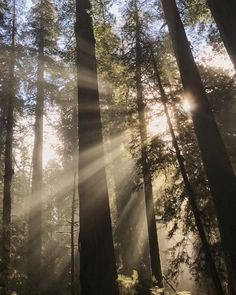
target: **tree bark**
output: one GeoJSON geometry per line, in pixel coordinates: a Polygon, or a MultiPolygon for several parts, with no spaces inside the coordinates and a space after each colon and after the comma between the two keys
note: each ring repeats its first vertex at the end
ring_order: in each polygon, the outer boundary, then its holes
{"type": "Polygon", "coordinates": [[[75,218],[75,206],[76,180],[76,172],[75,170],[74,175],[73,190],[72,195],[72,199],[71,218],[71,222],[70,226],[71,232],[71,294],[74,295],[76,294],[75,291],[75,252],[74,236],[75,218]]]}
{"type": "Polygon", "coordinates": [[[5,173],[4,177],[3,200],[2,241],[2,260],[1,271],[3,287],[3,295],[7,295],[10,294],[9,286],[10,274],[10,263],[11,241],[11,196],[12,178],[14,173],[13,166],[13,159],[12,155],[13,139],[14,114],[15,92],[15,69],[16,57],[15,46],[16,24],[16,13],[15,0],[13,2],[12,24],[11,43],[11,50],[9,64],[9,89],[8,98],[6,104],[6,132],[5,155],[5,173]]]}
{"type": "Polygon", "coordinates": [[[28,239],[28,271],[29,287],[32,294],[41,294],[41,268],[42,234],[42,197],[43,175],[43,137],[44,93],[44,46],[43,33],[41,29],[39,35],[38,58],[37,81],[37,93],[35,111],[35,129],[32,164],[32,183],[30,199],[28,239]]]}
{"type": "Polygon", "coordinates": [[[92,19],[90,15],[91,5],[88,0],[76,0],[76,23],[75,30],[77,46],[78,88],[79,120],[78,124],[79,128],[79,187],[80,209],[80,236],[81,266],[80,270],[81,288],[83,295],[118,295],[118,287],[116,281],[117,276],[112,235],[112,230],[106,176],[105,172],[102,129],[98,90],[97,73],[95,50],[95,40],[93,32],[93,28],[92,19]]]}
{"type": "Polygon", "coordinates": [[[78,292],[78,287],[76,287],[80,284],[76,284],[76,276],[75,255],[75,227],[76,223],[75,219],[76,215],[76,188],[77,184],[78,162],[78,112],[77,93],[77,89],[75,88],[74,94],[74,98],[72,108],[72,124],[73,128],[72,139],[72,164],[74,175],[73,187],[72,196],[72,200],[71,221],[71,293],[72,295],[76,295],[78,292]]]}
{"type": "Polygon", "coordinates": [[[224,291],[222,287],[221,282],[215,263],[214,259],[211,252],[210,246],[207,239],[198,208],[195,194],[192,186],[190,182],[181,152],[178,143],[173,126],[171,120],[167,104],[167,96],[163,87],[160,75],[155,59],[154,53],[151,47],[151,52],[153,65],[156,79],[159,88],[161,99],[164,109],[165,117],[166,115],[168,125],[172,139],[172,141],[176,154],[176,156],[185,187],[189,200],[190,205],[192,210],[195,221],[196,227],[198,231],[204,252],[207,266],[209,270],[215,289],[216,294],[220,295],[224,295],[224,291]]]}
{"type": "Polygon", "coordinates": [[[0,178],[3,179],[3,175],[4,159],[3,160],[5,145],[5,140],[6,120],[6,93],[5,89],[1,92],[0,103],[0,178]]]}
{"type": "Polygon", "coordinates": [[[236,36],[235,32],[236,28],[236,1],[234,0],[229,0],[225,1],[219,0],[207,0],[208,5],[210,9],[214,19],[220,32],[221,37],[226,49],[233,64],[236,71],[236,36]]]}
{"type": "Polygon", "coordinates": [[[137,4],[135,0],[135,23],[136,28],[135,37],[135,55],[136,53],[135,62],[135,78],[137,97],[138,116],[139,124],[139,129],[141,141],[141,157],[142,169],[144,184],[144,192],[146,208],[146,215],[147,219],[148,233],[150,253],[150,257],[152,274],[157,281],[158,288],[163,288],[163,281],[162,274],[160,257],[159,252],[159,247],[156,224],[154,207],[153,194],[152,179],[151,174],[149,168],[148,160],[147,141],[147,134],[145,116],[145,105],[143,99],[142,81],[141,76],[142,54],[140,33],[140,22],[139,18],[137,4]]]}
{"type": "Polygon", "coordinates": [[[232,270],[235,282],[236,264],[236,183],[236,179],[228,156],[210,107],[198,69],[194,60],[186,34],[176,5],[175,0],[162,0],[162,4],[168,26],[179,68],[183,86],[186,94],[191,98],[193,103],[192,116],[194,127],[209,185],[215,206],[216,210],[221,237],[228,268],[232,270]]]}

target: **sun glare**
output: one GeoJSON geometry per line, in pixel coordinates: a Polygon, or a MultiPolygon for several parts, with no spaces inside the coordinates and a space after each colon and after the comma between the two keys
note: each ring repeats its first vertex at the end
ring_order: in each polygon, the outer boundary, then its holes
{"type": "Polygon", "coordinates": [[[46,122],[44,129],[46,131],[44,134],[43,156],[43,167],[45,168],[50,160],[54,160],[58,159],[58,155],[56,150],[60,142],[55,130],[52,126],[49,126],[46,122]]]}
{"type": "Polygon", "coordinates": [[[192,109],[192,106],[189,100],[188,99],[184,99],[182,103],[182,107],[186,113],[190,113],[192,109]]]}
{"type": "Polygon", "coordinates": [[[206,66],[221,69],[226,71],[233,75],[234,73],[234,68],[232,63],[226,51],[224,49],[224,52],[220,53],[216,53],[211,46],[205,44],[199,52],[199,56],[197,58],[198,61],[206,66]]]}
{"type": "Polygon", "coordinates": [[[45,168],[50,160],[59,160],[59,155],[58,157],[57,149],[60,144],[60,139],[59,141],[58,135],[56,131],[56,127],[55,127],[57,123],[60,119],[60,115],[56,109],[53,110],[52,109],[48,115],[49,116],[45,116],[44,121],[44,133],[43,154],[43,167],[45,168]]]}
{"type": "Polygon", "coordinates": [[[148,127],[149,131],[152,136],[159,135],[160,135],[167,132],[168,128],[168,126],[167,121],[165,115],[164,115],[156,117],[154,115],[150,122],[148,127]]]}

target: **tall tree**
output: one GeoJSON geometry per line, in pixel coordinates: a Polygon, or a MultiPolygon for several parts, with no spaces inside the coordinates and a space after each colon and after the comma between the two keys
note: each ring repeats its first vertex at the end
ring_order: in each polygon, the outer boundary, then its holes
{"type": "Polygon", "coordinates": [[[136,0],[134,0],[135,36],[135,78],[137,98],[138,117],[139,123],[139,128],[141,143],[141,161],[144,184],[144,190],[146,209],[147,224],[148,228],[148,233],[150,252],[150,256],[152,273],[156,280],[159,287],[163,288],[161,265],[158,242],[156,222],[155,217],[154,202],[153,197],[152,178],[148,161],[148,152],[147,148],[148,144],[146,124],[145,115],[145,105],[143,96],[142,81],[142,59],[141,36],[141,32],[139,12],[138,6],[136,0]]]}
{"type": "Polygon", "coordinates": [[[9,294],[10,290],[9,291],[10,267],[10,262],[11,240],[11,198],[12,178],[14,173],[13,166],[13,158],[12,154],[13,140],[14,109],[15,95],[15,75],[16,53],[15,47],[16,27],[16,5],[14,0],[12,7],[12,18],[11,39],[11,43],[9,59],[9,81],[7,97],[6,108],[6,126],[5,159],[5,167],[3,199],[3,216],[2,243],[2,267],[1,271],[3,283],[3,294],[9,294]]]}
{"type": "Polygon", "coordinates": [[[80,241],[81,261],[80,274],[82,295],[88,295],[105,294],[103,295],[118,294],[118,287],[116,281],[116,267],[114,253],[110,212],[107,186],[104,162],[103,141],[97,77],[97,71],[95,51],[95,40],[93,30],[93,24],[91,16],[91,3],[87,0],[76,0],[76,24],[75,29],[77,46],[78,86],[79,120],[79,186],[80,208],[80,241]]]}
{"type": "Polygon", "coordinates": [[[73,190],[72,195],[72,199],[71,218],[71,225],[70,223],[71,231],[71,294],[73,295],[77,294],[75,292],[75,245],[74,241],[75,231],[75,203],[76,185],[76,173],[75,171],[74,177],[73,190]]]}
{"type": "Polygon", "coordinates": [[[0,166],[1,171],[0,174],[2,178],[2,170],[4,169],[1,169],[4,165],[3,163],[3,159],[5,138],[5,133],[6,111],[6,107],[7,87],[7,81],[9,74],[9,69],[8,63],[5,63],[5,60],[8,59],[9,49],[8,51],[8,46],[6,46],[6,40],[5,36],[9,34],[6,34],[6,29],[9,29],[7,23],[7,17],[9,10],[9,8],[5,0],[1,0],[3,1],[0,1],[0,38],[1,54],[2,52],[0,59],[1,64],[0,79],[0,134],[0,166]]]}
{"type": "Polygon", "coordinates": [[[189,198],[189,202],[193,213],[197,229],[202,243],[208,268],[214,284],[216,293],[220,295],[224,295],[224,290],[223,290],[219,276],[214,259],[211,252],[210,246],[207,239],[204,228],[201,218],[200,213],[198,209],[196,197],[193,187],[189,179],[187,171],[184,163],[184,159],[181,152],[174,129],[171,119],[167,103],[168,97],[163,86],[161,79],[160,73],[155,58],[153,49],[151,44],[150,48],[153,65],[156,81],[159,89],[161,100],[164,110],[165,115],[167,119],[167,123],[169,128],[172,140],[173,146],[175,150],[177,160],[187,193],[189,198]]]}
{"type": "MultiPolygon", "coordinates": [[[[114,237],[115,251],[117,259],[117,267],[120,273],[127,276],[132,276],[134,269],[139,270],[142,264],[140,257],[137,260],[137,255],[130,256],[131,251],[138,251],[138,248],[142,251],[142,247],[138,247],[137,235],[139,235],[139,226],[137,218],[137,212],[140,208],[139,194],[134,192],[136,186],[131,161],[127,161],[125,150],[127,136],[124,133],[127,127],[127,115],[128,115],[126,98],[129,91],[129,84],[121,89],[120,85],[125,85],[128,77],[124,74],[126,71],[122,59],[119,59],[119,52],[121,43],[117,33],[113,29],[114,21],[109,12],[109,1],[105,5],[99,2],[94,4],[93,8],[96,13],[94,17],[94,30],[96,41],[96,54],[99,61],[98,66],[98,75],[100,78],[100,100],[104,110],[102,114],[104,134],[110,140],[109,150],[111,157],[111,172],[114,186],[116,210],[116,220],[114,223],[114,237]]],[[[148,255],[148,251],[147,251],[146,258],[148,255]]]]}
{"type": "Polygon", "coordinates": [[[208,5],[220,32],[221,37],[228,53],[230,57],[235,69],[236,69],[236,36],[234,32],[234,31],[236,27],[236,1],[234,0],[229,0],[225,2],[220,0],[207,0],[208,5]]]}
{"type": "Polygon", "coordinates": [[[218,129],[212,112],[208,100],[198,69],[194,60],[186,34],[179,13],[175,0],[162,0],[162,4],[165,16],[168,26],[179,68],[183,86],[185,91],[185,95],[188,96],[192,104],[192,117],[195,131],[202,157],[203,163],[205,169],[216,210],[223,247],[228,266],[232,271],[235,280],[236,266],[236,217],[235,213],[236,209],[236,202],[235,198],[236,192],[236,179],[223,142],[218,129]]]}
{"type": "Polygon", "coordinates": [[[31,11],[31,16],[34,20],[30,22],[31,28],[31,33],[34,39],[33,44],[36,48],[37,52],[37,68],[36,91],[35,117],[33,154],[32,163],[32,173],[31,196],[29,213],[28,246],[28,270],[29,286],[32,294],[38,294],[41,290],[41,266],[42,244],[42,197],[43,175],[43,135],[44,113],[45,91],[45,86],[46,82],[44,77],[45,71],[45,61],[48,52],[55,44],[55,37],[56,17],[54,3],[49,0],[38,0],[33,7],[31,11]]]}

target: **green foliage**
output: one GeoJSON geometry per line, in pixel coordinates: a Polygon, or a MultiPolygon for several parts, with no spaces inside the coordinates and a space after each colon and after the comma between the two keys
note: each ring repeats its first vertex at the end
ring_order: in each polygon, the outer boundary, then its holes
{"type": "Polygon", "coordinates": [[[29,31],[30,35],[33,40],[33,44],[38,47],[43,43],[44,49],[50,49],[54,48],[55,50],[56,40],[58,35],[57,26],[57,13],[56,9],[55,4],[52,0],[35,0],[31,9],[29,16],[29,26],[30,30],[29,31]]]}
{"type": "Polygon", "coordinates": [[[185,18],[185,20],[189,23],[187,24],[195,25],[199,25],[200,22],[201,24],[201,25],[209,23],[213,23],[211,22],[213,21],[209,10],[204,0],[180,0],[180,10],[182,7],[183,11],[182,12],[185,18]]]}
{"type": "Polygon", "coordinates": [[[1,0],[0,3],[0,38],[2,34],[2,30],[5,26],[6,16],[6,14],[8,10],[9,9],[8,4],[6,0],[1,0]]]}
{"type": "Polygon", "coordinates": [[[131,277],[129,277],[119,274],[118,277],[117,281],[118,281],[120,289],[120,295],[136,295],[136,288],[139,282],[138,273],[137,271],[133,271],[133,273],[131,277]]]}
{"type": "Polygon", "coordinates": [[[155,288],[151,288],[151,294],[154,295],[163,295],[164,293],[163,294],[164,290],[164,289],[157,288],[153,287],[155,288]]]}

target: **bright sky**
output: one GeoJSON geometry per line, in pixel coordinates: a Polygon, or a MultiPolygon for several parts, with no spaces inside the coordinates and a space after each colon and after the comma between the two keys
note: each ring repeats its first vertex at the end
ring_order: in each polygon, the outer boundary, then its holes
{"type": "MultiPolygon", "coordinates": [[[[47,117],[44,117],[44,126],[43,159],[43,167],[45,168],[50,160],[58,160],[59,157],[56,151],[58,146],[60,145],[60,141],[57,135],[56,130],[53,126],[60,119],[58,113],[54,112],[48,112],[47,117]],[[50,123],[49,121],[47,118],[50,118],[50,123]]],[[[34,141],[34,118],[30,120],[23,118],[19,118],[17,125],[20,126],[24,126],[22,131],[20,131],[16,142],[20,142],[18,143],[17,148],[20,148],[21,145],[27,148],[29,153],[32,153],[34,141]]],[[[23,160],[20,155],[18,149],[16,151],[16,156],[17,165],[21,165],[20,164],[23,160]]]]}
{"type": "Polygon", "coordinates": [[[44,168],[45,168],[49,161],[52,160],[59,160],[59,157],[56,151],[57,148],[60,144],[61,143],[58,137],[55,128],[52,126],[55,125],[60,119],[59,113],[53,112],[46,117],[50,117],[50,123],[45,117],[44,124],[44,137],[43,156],[43,164],[44,168]]]}
{"type": "Polygon", "coordinates": [[[229,71],[230,74],[234,74],[234,68],[230,59],[227,53],[217,53],[214,51],[213,51],[212,47],[208,46],[204,46],[200,52],[197,58],[197,60],[201,63],[217,68],[229,71]]]}

